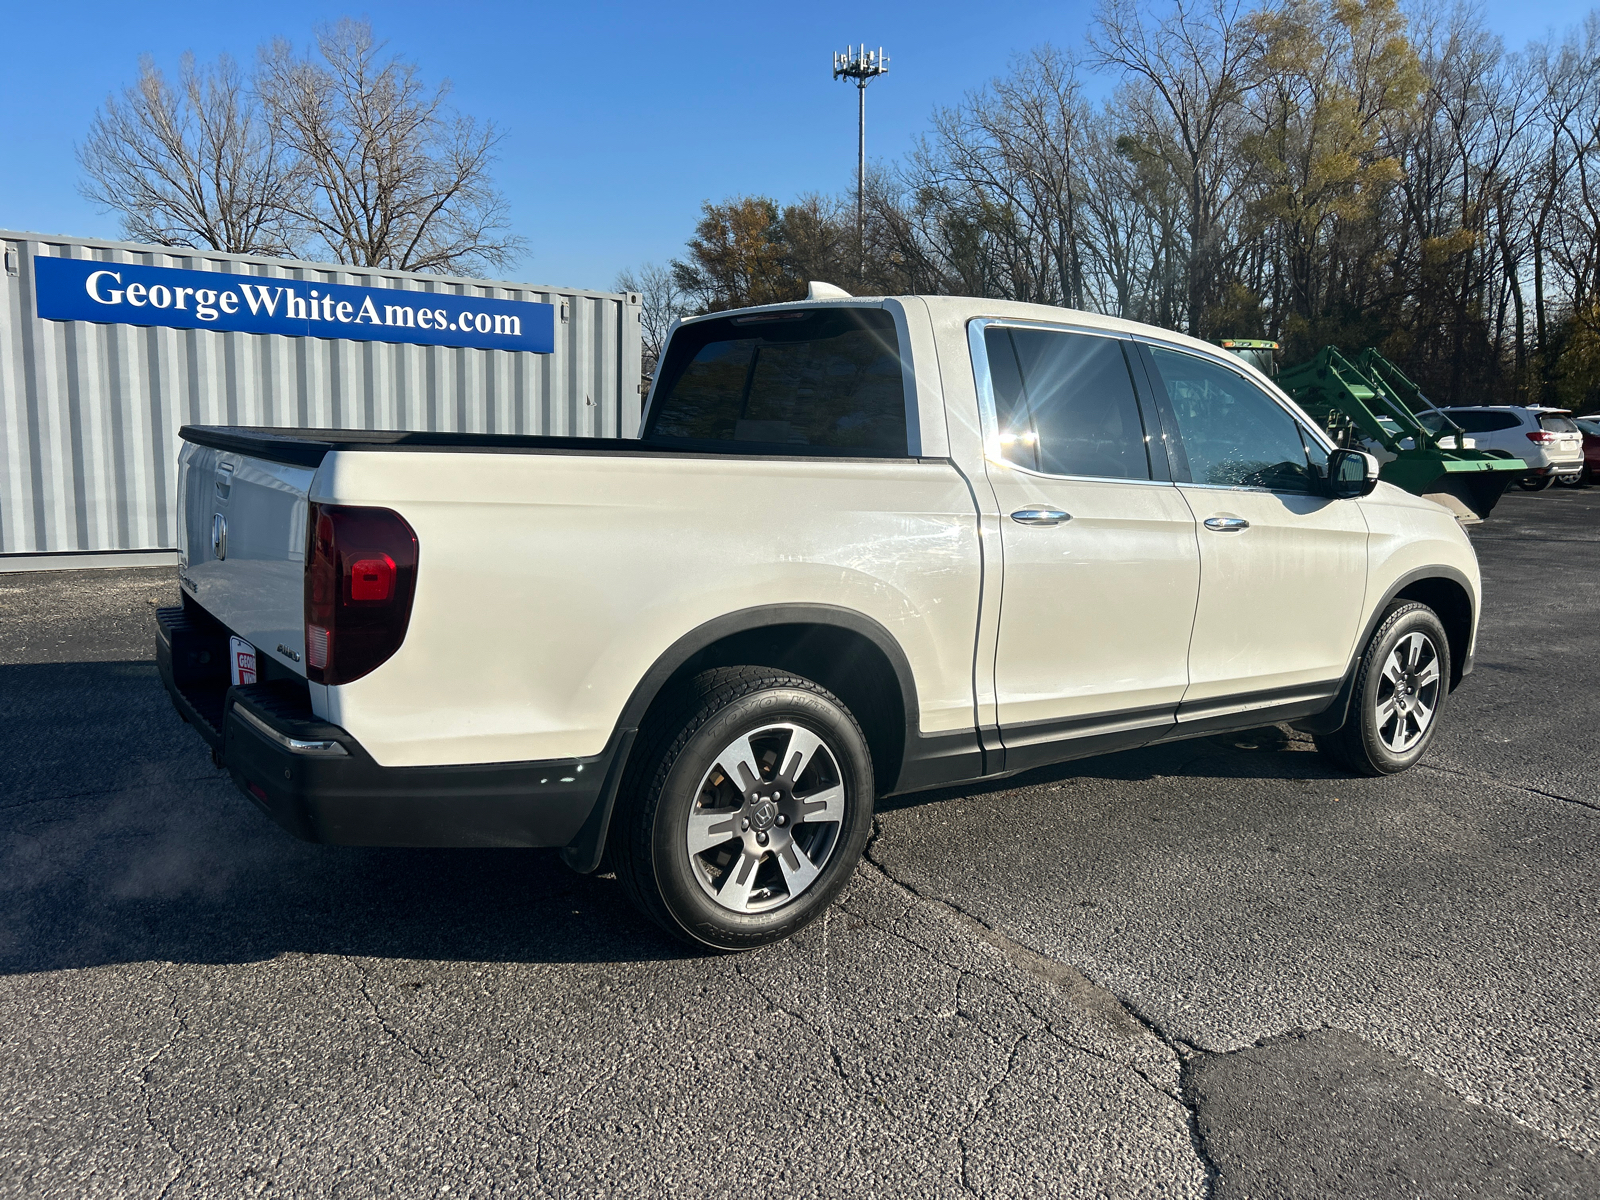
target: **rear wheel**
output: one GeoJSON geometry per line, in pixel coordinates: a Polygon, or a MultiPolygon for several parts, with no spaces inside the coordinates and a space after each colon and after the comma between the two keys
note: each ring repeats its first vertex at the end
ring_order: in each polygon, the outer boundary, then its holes
{"type": "Polygon", "coordinates": [[[1373,776],[1398,773],[1417,763],[1430,744],[1448,697],[1450,662],[1448,638],[1434,610],[1418,602],[1399,602],[1390,608],[1369,642],[1358,668],[1346,722],[1336,732],[1315,738],[1318,750],[1347,770],[1373,776]]]}
{"type": "Polygon", "coordinates": [[[1548,474],[1542,475],[1530,475],[1524,476],[1518,480],[1518,485],[1521,489],[1532,492],[1547,490],[1554,483],[1555,476],[1548,474]]]}
{"type": "Polygon", "coordinates": [[[1586,472],[1581,472],[1577,474],[1563,476],[1556,478],[1556,483],[1560,486],[1571,488],[1578,488],[1584,486],[1586,472]]]}
{"type": "Polygon", "coordinates": [[[666,930],[694,944],[721,949],[748,949],[785,938],[825,911],[858,862],[871,828],[874,786],[870,753],[859,726],[843,702],[813,681],[767,668],[737,667],[703,672],[670,698],[642,734],[608,838],[611,861],[631,901],[666,930]]]}

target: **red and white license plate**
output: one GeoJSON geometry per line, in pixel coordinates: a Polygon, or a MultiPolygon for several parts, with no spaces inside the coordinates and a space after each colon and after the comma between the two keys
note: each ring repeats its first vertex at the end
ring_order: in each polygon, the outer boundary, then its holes
{"type": "Polygon", "coordinates": [[[238,637],[230,637],[230,665],[231,681],[232,685],[254,684],[257,680],[256,650],[251,644],[238,637]]]}

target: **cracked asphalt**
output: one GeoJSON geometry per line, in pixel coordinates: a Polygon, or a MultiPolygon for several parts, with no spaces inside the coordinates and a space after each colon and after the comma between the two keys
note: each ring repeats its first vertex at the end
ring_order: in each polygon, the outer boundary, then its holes
{"type": "Polygon", "coordinates": [[[573,876],[548,852],[363,850],[295,843],[238,795],[166,703],[150,659],[152,607],[174,598],[170,571],[0,575],[0,1196],[1204,1196],[1600,1196],[1600,796],[1595,575],[1600,568],[1600,489],[1510,495],[1476,534],[1487,590],[1477,672],[1453,698],[1429,759],[1402,778],[1359,781],[1326,768],[1303,737],[1278,727],[1069,764],[994,784],[886,802],[867,859],[828,916],[785,944],[738,957],[700,957],[667,940],[626,907],[612,878],[573,876]]]}

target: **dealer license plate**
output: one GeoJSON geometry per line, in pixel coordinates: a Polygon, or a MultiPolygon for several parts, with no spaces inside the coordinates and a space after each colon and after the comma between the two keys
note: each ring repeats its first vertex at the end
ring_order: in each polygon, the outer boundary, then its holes
{"type": "Polygon", "coordinates": [[[256,650],[251,644],[238,637],[230,637],[230,657],[231,681],[232,685],[254,684],[257,680],[256,650]]]}

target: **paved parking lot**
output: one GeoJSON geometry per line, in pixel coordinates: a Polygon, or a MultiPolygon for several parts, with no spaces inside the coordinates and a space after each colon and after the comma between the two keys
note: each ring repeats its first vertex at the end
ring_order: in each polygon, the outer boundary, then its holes
{"type": "Polygon", "coordinates": [[[1277,728],[1069,764],[988,787],[905,798],[884,805],[867,861],[830,915],[787,944],[735,958],[691,955],[632,913],[611,878],[573,876],[547,852],[358,850],[297,844],[239,797],[166,702],[150,658],[152,608],[174,597],[170,571],[0,575],[0,1196],[488,1195],[965,1196],[1600,1196],[1600,615],[1600,490],[1511,495],[1476,536],[1487,593],[1476,675],[1455,696],[1426,765],[1395,780],[1355,780],[1328,770],[1301,737],[1277,728]]]}

